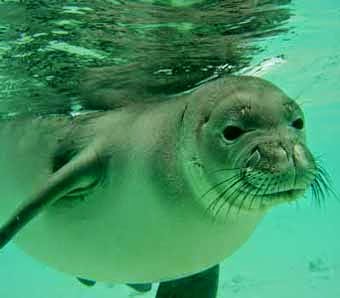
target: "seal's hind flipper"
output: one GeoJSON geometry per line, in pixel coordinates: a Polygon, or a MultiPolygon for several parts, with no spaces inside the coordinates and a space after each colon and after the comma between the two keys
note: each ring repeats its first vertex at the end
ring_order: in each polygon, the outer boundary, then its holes
{"type": "Polygon", "coordinates": [[[84,285],[89,287],[93,287],[96,283],[96,281],[91,280],[78,277],[77,276],[77,280],[84,285]]]}
{"type": "Polygon", "coordinates": [[[167,298],[171,297],[190,298],[194,297],[197,298],[216,298],[218,285],[219,268],[218,264],[210,269],[188,277],[176,280],[165,282],[161,282],[158,289],[157,293],[156,298],[167,298]]]}
{"type": "Polygon", "coordinates": [[[141,284],[125,284],[128,286],[139,292],[144,293],[150,291],[152,288],[152,283],[145,283],[141,284]]]}
{"type": "Polygon", "coordinates": [[[95,148],[87,148],[69,161],[49,177],[45,185],[34,194],[18,208],[11,218],[2,226],[0,228],[0,249],[4,247],[27,223],[42,211],[49,205],[64,197],[66,197],[80,189],[86,189],[89,185],[94,186],[101,179],[103,170],[98,159],[95,148]]]}

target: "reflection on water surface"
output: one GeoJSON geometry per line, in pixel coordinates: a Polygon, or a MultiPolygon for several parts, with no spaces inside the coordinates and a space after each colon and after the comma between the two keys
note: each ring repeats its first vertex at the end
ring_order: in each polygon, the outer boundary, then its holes
{"type": "Polygon", "coordinates": [[[164,95],[176,93],[190,88],[199,82],[211,76],[235,72],[249,65],[253,55],[262,49],[255,45],[257,40],[287,31],[289,27],[287,23],[291,14],[287,0],[179,1],[51,1],[28,1],[4,1],[0,3],[0,53],[2,60],[0,64],[0,72],[2,77],[1,110],[3,116],[9,113],[52,113],[69,111],[72,103],[88,98],[120,96],[135,97],[137,101],[154,95],[160,98],[164,95]]]}

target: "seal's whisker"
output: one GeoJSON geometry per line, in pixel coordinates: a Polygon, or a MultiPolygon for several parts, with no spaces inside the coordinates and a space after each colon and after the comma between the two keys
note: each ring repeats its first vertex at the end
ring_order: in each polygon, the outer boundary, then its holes
{"type": "Polygon", "coordinates": [[[278,176],[273,176],[273,182],[271,186],[272,186],[272,188],[271,192],[278,193],[280,191],[280,187],[284,187],[282,180],[282,176],[280,175],[278,176]]]}
{"type": "Polygon", "coordinates": [[[322,203],[324,203],[327,196],[332,196],[339,200],[338,196],[334,190],[332,186],[330,175],[328,173],[318,160],[317,162],[316,160],[316,167],[314,170],[314,178],[311,185],[312,194],[312,198],[317,202],[318,206],[320,206],[322,201],[322,203]]]}
{"type": "Polygon", "coordinates": [[[277,179],[276,178],[276,177],[271,176],[267,176],[264,182],[266,183],[266,187],[264,188],[262,193],[260,194],[263,195],[267,194],[268,191],[270,187],[273,183],[275,185],[277,179]]]}
{"type": "Polygon", "coordinates": [[[333,189],[331,178],[329,174],[324,167],[320,164],[317,165],[317,170],[320,175],[320,177],[319,175],[320,181],[324,188],[327,195],[332,195],[337,198],[338,198],[338,196],[334,190],[334,187],[333,189]]]}
{"type": "Polygon", "coordinates": [[[313,168],[309,168],[305,169],[304,176],[308,178],[314,178],[315,174],[316,176],[317,170],[314,166],[313,168]]]}
{"type": "MultiPolygon", "coordinates": [[[[256,197],[259,193],[261,189],[262,191],[262,186],[267,182],[265,181],[270,180],[270,177],[265,177],[267,178],[263,179],[262,183],[261,183],[259,188],[257,192],[256,190],[252,195],[250,203],[250,206],[248,206],[248,210],[250,210],[252,204],[256,198],[256,197]]],[[[242,208],[246,200],[251,193],[251,190],[248,186],[249,191],[246,194],[241,202],[240,206],[239,207],[239,213],[242,208]]],[[[262,173],[263,175],[265,174],[263,173],[262,173]]]]}
{"type": "Polygon", "coordinates": [[[263,204],[264,198],[265,198],[264,193],[265,195],[268,190],[270,186],[273,179],[273,177],[267,176],[266,179],[264,179],[263,183],[259,189],[259,191],[255,193],[254,196],[254,197],[258,196],[258,195],[260,192],[260,190],[262,190],[261,197],[259,204],[259,206],[260,208],[263,204]],[[264,189],[263,186],[265,183],[266,185],[266,186],[264,189]]]}
{"type": "MultiPolygon", "coordinates": [[[[261,173],[263,174],[259,176],[259,173],[258,176],[256,178],[263,176],[266,176],[264,180],[264,181],[266,184],[266,191],[261,194],[266,194],[267,190],[268,192],[269,187],[276,187],[277,183],[277,178],[272,176],[267,176],[267,174],[265,173],[261,173]]],[[[255,186],[250,184],[253,188],[257,190],[257,189],[261,188],[259,189],[263,190],[263,185],[265,184],[261,182],[260,185],[255,186]]]]}
{"type": "Polygon", "coordinates": [[[312,182],[311,186],[310,190],[311,188],[312,199],[313,201],[317,201],[318,199],[317,200],[318,196],[318,192],[317,189],[314,182],[313,184],[312,182]]]}
{"type": "Polygon", "coordinates": [[[298,177],[297,172],[295,167],[294,170],[294,176],[293,189],[295,189],[297,185],[297,179],[298,177]]]}
{"type": "Polygon", "coordinates": [[[215,216],[217,216],[227,201],[225,197],[226,193],[232,189],[235,188],[231,193],[229,196],[231,196],[238,191],[239,187],[241,187],[243,183],[241,175],[240,178],[232,185],[231,186],[226,188],[215,200],[214,209],[222,200],[222,203],[218,208],[215,213],[215,216]],[[238,184],[242,183],[241,184],[241,185],[238,184]]]}
{"type": "MultiPolygon", "coordinates": [[[[247,191],[246,192],[243,196],[243,198],[242,198],[239,206],[238,207],[238,215],[242,209],[243,206],[245,202],[251,194],[252,192],[251,188],[247,187],[247,191]]],[[[255,195],[256,194],[251,195],[254,197],[255,195]]]]}
{"type": "Polygon", "coordinates": [[[291,189],[295,189],[296,182],[294,178],[293,186],[291,183],[291,180],[287,180],[285,176],[284,175],[280,175],[278,178],[277,192],[280,192],[285,191],[291,189]],[[282,183],[281,185],[279,184],[282,183]]]}
{"type": "Polygon", "coordinates": [[[225,196],[228,192],[229,191],[234,190],[230,193],[232,194],[237,193],[239,188],[241,187],[243,183],[242,178],[233,185],[230,186],[232,187],[227,187],[223,193],[215,200],[216,204],[215,202],[214,208],[218,206],[219,204],[219,208],[216,210],[215,215],[216,217],[223,208],[223,207],[226,202],[226,198],[225,196]],[[220,203],[221,202],[223,203],[220,203]]]}
{"type": "Polygon", "coordinates": [[[311,186],[312,188],[312,197],[319,207],[321,206],[321,198],[323,195],[322,190],[319,183],[317,179],[315,179],[312,184],[311,186]]]}
{"type": "MultiPolygon", "coordinates": [[[[243,181],[242,185],[237,190],[239,195],[243,187],[245,187],[248,191],[245,193],[251,192],[253,189],[248,185],[252,182],[251,181],[256,179],[260,176],[262,176],[265,174],[263,173],[254,172],[250,174],[247,183],[246,183],[243,181]]],[[[234,193],[234,192],[230,194],[229,195],[227,198],[224,198],[224,204],[219,208],[222,209],[227,202],[229,204],[228,211],[227,209],[226,215],[228,215],[232,207],[235,203],[239,197],[240,196],[235,196],[232,201],[229,202],[229,200],[232,196],[234,193]]]]}
{"type": "Polygon", "coordinates": [[[240,177],[240,175],[238,174],[236,174],[232,176],[227,178],[228,179],[221,180],[223,181],[216,183],[218,184],[215,184],[202,194],[200,198],[202,199],[215,189],[220,186],[224,184],[224,183],[231,182],[236,178],[240,177]]]}
{"type": "Polygon", "coordinates": [[[298,107],[302,110],[304,106],[309,105],[313,103],[313,100],[311,99],[307,100],[309,99],[304,98],[304,100],[301,100],[300,98],[301,94],[299,95],[295,98],[294,99],[297,105],[297,108],[296,106],[294,110],[295,112],[298,108],[298,107]]]}
{"type": "Polygon", "coordinates": [[[225,197],[223,197],[222,205],[221,203],[216,213],[217,216],[223,209],[226,204],[230,204],[229,205],[228,211],[230,209],[233,204],[238,198],[240,193],[239,191],[243,186],[244,188],[244,182],[242,181],[241,185],[238,185],[238,188],[237,188],[231,193],[227,196],[225,197]],[[234,198],[233,200],[229,202],[229,199],[233,197],[234,198]]]}
{"type": "MultiPolygon", "coordinates": [[[[251,194],[252,192],[251,188],[247,187],[247,190],[242,199],[238,210],[238,214],[240,212],[245,202],[251,194]]],[[[251,196],[254,197],[254,196],[255,195],[251,196]]]]}
{"type": "Polygon", "coordinates": [[[218,204],[222,199],[222,203],[219,207],[215,214],[216,217],[228,202],[229,204],[229,207],[231,207],[233,203],[237,198],[238,197],[237,195],[235,196],[233,201],[231,202],[229,202],[229,199],[236,193],[240,194],[239,193],[240,189],[245,186],[244,179],[244,177],[240,175],[240,179],[239,183],[235,185],[236,187],[233,192],[229,193],[225,198],[226,193],[231,190],[231,188],[227,188],[223,193],[221,197],[218,198],[218,204]]]}
{"type": "MultiPolygon", "coordinates": [[[[267,176],[262,182],[259,186],[257,190],[253,193],[253,198],[251,202],[251,204],[248,209],[249,210],[250,210],[253,204],[258,197],[261,191],[262,195],[264,193],[263,190],[268,188],[270,184],[270,177],[267,176]],[[265,185],[266,183],[266,187],[264,189],[263,185],[265,185]]],[[[261,208],[264,197],[265,196],[261,196],[258,204],[258,208],[261,208]]]]}
{"type": "MultiPolygon", "coordinates": [[[[321,175],[319,173],[314,176],[314,179],[311,185],[313,191],[314,188],[314,195],[316,196],[312,197],[316,200],[318,206],[320,207],[322,202],[324,202],[325,198],[325,192],[323,186],[323,185],[320,180],[321,179],[321,175]]],[[[313,195],[313,192],[312,193],[313,195]]]]}
{"type": "Polygon", "coordinates": [[[326,177],[327,177],[328,180],[331,180],[331,177],[329,173],[328,172],[320,162],[318,162],[317,165],[318,172],[319,171],[326,177]]]}
{"type": "Polygon", "coordinates": [[[256,199],[256,198],[255,194],[254,194],[251,199],[249,206],[248,205],[248,210],[251,210],[252,207],[256,199]]]}
{"type": "Polygon", "coordinates": [[[315,157],[313,157],[316,164],[319,165],[322,163],[322,158],[323,160],[324,155],[322,152],[321,154],[315,155],[313,156],[315,157]]]}
{"type": "Polygon", "coordinates": [[[221,205],[220,206],[219,210],[220,212],[227,203],[228,205],[228,209],[226,213],[226,217],[228,215],[231,209],[234,205],[235,203],[238,199],[240,195],[240,191],[243,187],[247,186],[246,185],[243,180],[242,183],[239,187],[238,189],[237,189],[226,197],[224,199],[221,205]],[[231,201],[229,200],[232,198],[233,198],[231,201]],[[237,193],[236,194],[236,195],[233,194],[237,193]]]}
{"type": "MultiPolygon", "coordinates": [[[[224,199],[223,206],[222,204],[220,209],[222,209],[228,202],[228,211],[227,209],[226,215],[228,215],[232,207],[238,199],[239,198],[241,189],[243,189],[246,185],[243,180],[242,183],[238,189],[237,189],[227,197],[225,198],[224,199]],[[235,195],[233,194],[238,193],[235,195]],[[233,198],[232,199],[232,200],[229,199],[233,198]]],[[[248,188],[247,187],[248,191],[252,191],[248,188]]]]}
{"type": "Polygon", "coordinates": [[[237,168],[224,168],[212,171],[207,171],[207,174],[213,174],[221,172],[235,171],[239,171],[241,168],[239,167],[237,168]]]}
{"type": "Polygon", "coordinates": [[[206,212],[207,211],[211,210],[213,211],[218,203],[221,197],[223,197],[226,192],[230,189],[231,189],[241,181],[242,177],[238,174],[233,176],[228,179],[224,180],[222,183],[218,183],[218,185],[213,187],[213,189],[225,183],[227,183],[227,187],[214,199],[212,201],[207,208],[206,212]],[[232,184],[230,185],[226,182],[232,182],[232,184]]]}
{"type": "Polygon", "coordinates": [[[329,182],[325,176],[320,172],[315,176],[316,179],[319,183],[324,195],[330,196],[330,187],[329,182]]]}
{"type": "Polygon", "coordinates": [[[273,177],[267,176],[260,185],[258,191],[256,191],[253,197],[253,199],[249,207],[250,210],[252,206],[254,201],[259,194],[261,195],[261,198],[259,202],[259,207],[261,207],[263,203],[265,197],[264,196],[267,192],[270,186],[272,185],[273,177]],[[262,191],[261,193],[259,192],[262,191]],[[265,184],[265,188],[264,186],[265,184]]]}

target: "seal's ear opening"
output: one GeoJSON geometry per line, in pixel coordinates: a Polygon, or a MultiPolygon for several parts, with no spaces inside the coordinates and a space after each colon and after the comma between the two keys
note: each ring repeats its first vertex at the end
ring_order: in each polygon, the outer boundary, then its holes
{"type": "Polygon", "coordinates": [[[98,158],[94,148],[87,148],[67,162],[58,169],[48,179],[45,185],[41,187],[38,191],[30,196],[14,213],[4,225],[0,227],[0,249],[4,247],[20,230],[47,207],[62,198],[80,188],[86,187],[86,185],[96,183],[100,178],[102,173],[100,169],[98,169],[98,158]]]}

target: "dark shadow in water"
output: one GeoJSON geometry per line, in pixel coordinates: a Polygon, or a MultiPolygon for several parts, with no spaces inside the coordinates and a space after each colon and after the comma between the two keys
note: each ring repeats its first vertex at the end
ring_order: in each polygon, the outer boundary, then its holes
{"type": "Polygon", "coordinates": [[[249,65],[252,56],[260,51],[254,41],[288,31],[287,21],[291,15],[290,0],[262,0],[190,1],[197,4],[178,7],[169,5],[167,1],[92,1],[33,1],[3,2],[0,6],[0,55],[1,60],[0,73],[4,74],[0,94],[0,109],[2,116],[10,112],[41,114],[70,112],[72,106],[76,102],[89,109],[114,107],[113,99],[117,97],[136,100],[146,100],[151,97],[166,100],[168,95],[192,88],[199,82],[213,75],[221,75],[234,72],[249,65]]]}

